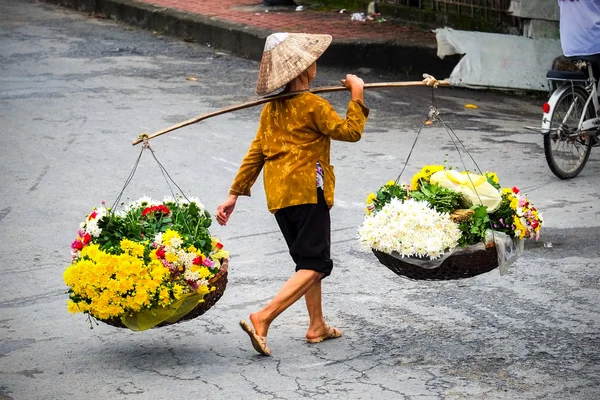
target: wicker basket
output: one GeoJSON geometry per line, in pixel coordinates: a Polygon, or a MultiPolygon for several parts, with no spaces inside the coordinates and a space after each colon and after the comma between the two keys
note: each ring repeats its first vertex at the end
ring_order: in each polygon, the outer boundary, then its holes
{"type": "MultiPolygon", "coordinates": [[[[215,276],[208,282],[215,287],[215,290],[205,295],[204,301],[200,303],[191,311],[177,321],[170,323],[166,321],[155,326],[154,328],[166,326],[193,319],[203,314],[211,308],[223,295],[227,285],[228,269],[228,260],[222,260],[221,267],[215,276]]],[[[98,320],[112,326],[120,328],[127,328],[122,322],[120,318],[113,318],[105,320],[98,320]]]]}
{"type": "Polygon", "coordinates": [[[374,249],[372,251],[381,263],[398,275],[404,277],[414,280],[453,280],[473,277],[490,271],[498,267],[497,251],[495,245],[485,249],[469,253],[461,253],[452,255],[445,259],[439,267],[431,269],[423,268],[407,262],[390,255],[374,249]]]}

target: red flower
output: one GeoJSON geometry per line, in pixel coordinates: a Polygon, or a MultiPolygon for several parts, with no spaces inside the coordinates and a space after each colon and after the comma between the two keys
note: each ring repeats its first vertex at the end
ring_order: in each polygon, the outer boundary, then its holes
{"type": "Polygon", "coordinates": [[[512,190],[514,194],[518,194],[520,191],[517,187],[513,187],[512,190]]]}
{"type": "Polygon", "coordinates": [[[217,242],[215,246],[217,249],[221,249],[223,248],[223,244],[219,242],[217,242]]]}
{"type": "Polygon", "coordinates": [[[170,213],[170,211],[167,206],[161,205],[157,205],[159,206],[154,206],[145,208],[142,212],[142,216],[146,216],[147,214],[159,212],[166,215],[170,213]]]}
{"type": "Polygon", "coordinates": [[[91,235],[88,233],[86,233],[83,238],[83,244],[87,245],[92,239],[91,235]]]}
{"type": "Polygon", "coordinates": [[[71,247],[76,250],[82,250],[84,246],[83,242],[79,241],[80,240],[76,240],[72,243],[71,247]]]}
{"type": "Polygon", "coordinates": [[[97,213],[98,212],[94,211],[89,215],[88,220],[89,221],[90,221],[95,218],[96,218],[97,214],[97,213]]]}
{"type": "Polygon", "coordinates": [[[165,257],[165,251],[162,249],[158,249],[156,252],[156,256],[161,259],[165,257]]]}
{"type": "Polygon", "coordinates": [[[158,212],[159,211],[166,215],[170,213],[170,211],[167,206],[163,205],[160,205],[156,208],[158,208],[158,212]]]}
{"type": "Polygon", "coordinates": [[[199,256],[195,258],[194,257],[193,264],[198,265],[202,265],[203,260],[202,257],[203,256],[199,256]]]}

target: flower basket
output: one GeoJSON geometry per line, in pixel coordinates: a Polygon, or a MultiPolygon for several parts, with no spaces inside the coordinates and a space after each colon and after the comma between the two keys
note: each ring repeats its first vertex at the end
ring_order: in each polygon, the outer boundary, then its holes
{"type": "Polygon", "coordinates": [[[424,268],[414,264],[404,259],[373,249],[372,250],[378,261],[396,274],[409,279],[418,280],[438,281],[443,280],[453,280],[473,277],[493,270],[498,267],[498,256],[495,245],[486,248],[471,252],[451,255],[444,260],[441,265],[435,268],[424,268]]]}
{"type": "Polygon", "coordinates": [[[538,239],[543,220],[541,214],[517,188],[502,188],[495,173],[476,174],[468,172],[462,172],[440,165],[424,166],[412,179],[410,184],[399,184],[394,181],[389,182],[367,197],[367,214],[359,232],[359,239],[364,250],[372,252],[381,263],[397,275],[415,280],[453,280],[473,277],[499,268],[501,275],[523,252],[523,239],[538,239]]]}
{"type": "Polygon", "coordinates": [[[69,289],[68,310],[73,313],[81,312],[88,315],[89,320],[101,321],[112,326],[138,331],[169,325],[198,317],[211,308],[222,296],[226,287],[229,261],[229,254],[218,239],[211,236],[208,229],[213,220],[204,205],[194,198],[166,198],[161,202],[145,197],[132,202],[115,211],[103,205],[93,210],[80,225],[77,238],[72,243],[72,263],[64,272],[63,277],[69,289]]]}

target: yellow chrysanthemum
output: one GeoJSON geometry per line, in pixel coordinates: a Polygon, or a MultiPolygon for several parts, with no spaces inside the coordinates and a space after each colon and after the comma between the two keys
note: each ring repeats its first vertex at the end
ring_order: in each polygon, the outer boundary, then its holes
{"type": "Polygon", "coordinates": [[[212,255],[212,258],[213,260],[228,259],[230,255],[229,252],[222,249],[218,250],[212,255]]]}
{"type": "Polygon", "coordinates": [[[366,200],[366,204],[372,204],[373,202],[377,197],[378,196],[374,193],[370,193],[367,198],[366,200]]]}
{"type": "Polygon", "coordinates": [[[168,262],[173,263],[178,261],[178,259],[177,255],[169,252],[165,254],[165,258],[168,262]]]}
{"type": "Polygon", "coordinates": [[[159,300],[163,306],[170,304],[171,300],[170,293],[168,289],[166,288],[162,288],[159,294],[159,300]]]}
{"type": "Polygon", "coordinates": [[[123,251],[133,256],[138,257],[143,257],[144,253],[144,246],[131,240],[127,239],[122,239],[120,243],[120,246],[123,251]]]}
{"type": "Polygon", "coordinates": [[[99,248],[99,244],[92,243],[82,249],[81,254],[81,258],[88,257],[96,262],[102,254],[105,254],[99,248]]]}
{"type": "Polygon", "coordinates": [[[420,181],[422,180],[426,182],[429,182],[431,176],[436,172],[441,171],[446,169],[443,165],[425,165],[420,171],[415,174],[411,180],[411,190],[418,190],[420,187],[420,181]]]}
{"type": "Polygon", "coordinates": [[[395,181],[393,180],[391,180],[387,182],[386,185],[387,186],[391,186],[395,185],[395,181]]]}
{"type": "Polygon", "coordinates": [[[198,270],[199,275],[201,279],[205,279],[211,276],[211,273],[207,267],[200,267],[198,270]]]}
{"type": "Polygon", "coordinates": [[[515,226],[515,234],[518,234],[520,239],[522,239],[525,237],[526,233],[526,228],[522,223],[520,219],[521,218],[515,218],[513,219],[513,223],[515,226]]]}
{"type": "Polygon", "coordinates": [[[152,262],[150,266],[151,267],[150,276],[151,276],[153,280],[161,280],[165,277],[169,275],[170,272],[168,268],[163,265],[162,263],[156,262],[152,262]]]}
{"type": "Polygon", "coordinates": [[[182,294],[183,294],[183,288],[182,286],[178,284],[174,284],[173,287],[173,295],[176,300],[180,299],[182,294]]]}
{"type": "Polygon", "coordinates": [[[499,184],[499,180],[497,175],[495,172],[491,172],[487,171],[483,174],[485,175],[491,179],[494,183],[499,184]]]}
{"type": "Polygon", "coordinates": [[[162,243],[166,245],[171,245],[171,240],[174,238],[182,239],[181,238],[180,234],[176,231],[170,229],[166,229],[168,230],[162,235],[162,243]]]}
{"type": "Polygon", "coordinates": [[[211,291],[210,290],[207,286],[199,286],[197,290],[197,293],[203,294],[207,294],[211,291]]]}
{"type": "Polygon", "coordinates": [[[67,309],[69,313],[75,314],[76,313],[81,312],[81,311],[77,303],[76,303],[71,300],[69,300],[67,305],[67,309]]]}
{"type": "Polygon", "coordinates": [[[133,299],[134,302],[139,305],[143,307],[147,305],[149,301],[149,296],[147,292],[141,291],[138,289],[133,299]]]}

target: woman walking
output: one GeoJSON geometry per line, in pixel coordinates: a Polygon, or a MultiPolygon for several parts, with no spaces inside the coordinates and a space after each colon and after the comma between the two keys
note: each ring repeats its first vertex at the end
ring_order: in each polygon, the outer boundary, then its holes
{"type": "Polygon", "coordinates": [[[306,336],[307,342],[314,343],[342,336],[341,331],[326,324],[322,310],[322,279],[330,275],[333,265],[330,255],[330,209],[333,205],[335,180],[333,167],[330,163],[330,144],[332,139],[353,142],[360,140],[369,110],[364,106],[363,94],[364,82],[356,76],[349,74],[340,82],[350,90],[351,97],[345,118],[341,118],[327,101],[306,91],[316,74],[316,61],[331,43],[332,36],[294,33],[275,33],[267,38],[260,68],[256,93],[263,96],[284,87],[283,93],[299,93],[293,96],[267,103],[262,110],[258,132],[249,149],[230,188],[229,196],[217,209],[216,219],[222,226],[227,223],[235,207],[239,196],[249,196],[251,188],[262,170],[268,208],[274,215],[289,248],[290,254],[296,265],[295,272],[266,307],[249,315],[250,324],[242,320],[239,325],[249,335],[254,349],[264,355],[270,355],[267,339],[268,328],[275,318],[304,295],[310,320],[306,336]]]}

